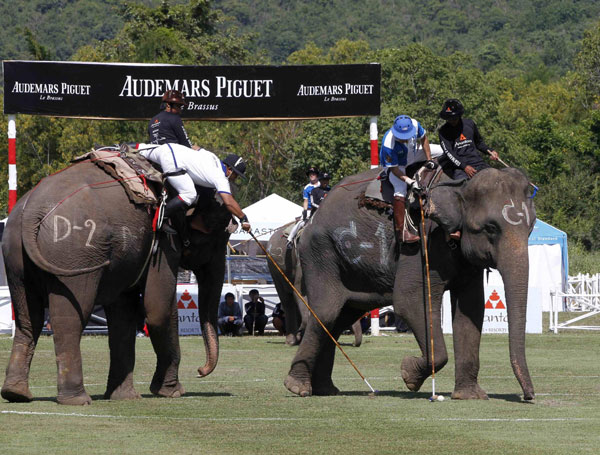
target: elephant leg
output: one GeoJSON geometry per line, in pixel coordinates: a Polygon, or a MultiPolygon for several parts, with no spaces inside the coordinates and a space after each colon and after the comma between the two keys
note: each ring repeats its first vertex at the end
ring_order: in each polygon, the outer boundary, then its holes
{"type": "Polygon", "coordinates": [[[157,357],[156,369],[149,389],[153,394],[166,397],[177,398],[183,395],[185,391],[178,379],[178,372],[180,360],[180,350],[178,334],[178,313],[176,301],[176,274],[166,267],[166,261],[161,265],[154,265],[149,271],[144,294],[144,306],[146,313],[146,322],[153,347],[157,357]]]}
{"type": "Polygon", "coordinates": [[[11,402],[28,402],[32,400],[33,396],[29,388],[28,382],[31,363],[37,342],[43,327],[44,317],[44,299],[30,286],[25,286],[21,280],[9,280],[11,298],[15,315],[15,336],[4,383],[1,390],[1,397],[11,402]]]}
{"type": "MultiPolygon", "coordinates": [[[[424,382],[432,373],[431,343],[428,296],[424,292],[420,283],[416,283],[413,289],[399,295],[412,296],[408,298],[404,297],[399,303],[394,304],[395,310],[404,320],[413,332],[422,353],[422,357],[408,356],[403,359],[401,365],[401,375],[408,389],[415,392],[419,390],[424,382]]],[[[433,351],[434,363],[436,372],[442,369],[448,361],[448,355],[441,327],[441,302],[443,294],[443,285],[432,285],[432,301],[433,351]]]]}
{"type": "Polygon", "coordinates": [[[355,340],[354,338],[353,346],[355,347],[359,347],[362,343],[362,329],[360,321],[362,314],[358,317],[360,318],[352,324],[351,329],[354,335],[355,340]]]}
{"type": "MultiPolygon", "coordinates": [[[[337,348],[335,344],[328,335],[317,359],[312,376],[312,391],[313,395],[335,395],[339,393],[339,389],[334,384],[332,380],[332,372],[334,364],[335,353],[337,348]]],[[[338,340],[342,332],[363,313],[359,310],[344,308],[339,316],[330,332],[334,339],[338,340]]],[[[324,332],[322,328],[319,329],[324,332]]]]}
{"type": "Polygon", "coordinates": [[[80,343],[83,330],[92,312],[97,293],[99,278],[99,272],[63,279],[64,284],[54,278],[50,286],[49,301],[50,320],[52,325],[58,373],[57,383],[58,391],[57,400],[59,404],[72,405],[86,405],[92,402],[84,387],[80,343]]]}
{"type": "Polygon", "coordinates": [[[283,305],[285,313],[285,322],[286,344],[290,346],[295,346],[299,344],[302,338],[299,334],[300,327],[302,320],[298,305],[304,305],[297,297],[294,293],[287,293],[284,299],[283,305]]]}
{"type": "Polygon", "coordinates": [[[453,336],[455,360],[455,387],[452,395],[452,399],[488,399],[486,392],[479,386],[478,381],[480,340],[485,308],[484,301],[483,281],[481,275],[468,285],[451,293],[453,313],[453,336]]]}
{"type": "Polygon", "coordinates": [[[122,295],[119,299],[104,307],[107,318],[109,333],[110,365],[108,380],[104,398],[113,400],[136,399],[141,397],[135,389],[133,381],[133,374],[135,362],[136,318],[137,302],[140,298],[139,291],[137,290],[122,295]]]}
{"type": "MultiPolygon", "coordinates": [[[[323,353],[323,349],[330,349],[329,343],[333,344],[323,329],[311,314],[302,321],[306,323],[306,329],[290,370],[284,384],[288,390],[301,396],[308,396],[313,393],[312,382],[313,373],[318,359],[323,353]]],[[[315,294],[310,301],[314,302],[311,306],[327,329],[331,332],[334,328],[345,300],[339,298],[344,290],[328,286],[321,289],[315,290],[315,294]]],[[[331,388],[327,383],[327,370],[319,378],[319,387],[331,388]]],[[[323,365],[329,365],[328,353],[321,360],[323,365]]],[[[334,358],[331,357],[331,364],[334,358]]]]}

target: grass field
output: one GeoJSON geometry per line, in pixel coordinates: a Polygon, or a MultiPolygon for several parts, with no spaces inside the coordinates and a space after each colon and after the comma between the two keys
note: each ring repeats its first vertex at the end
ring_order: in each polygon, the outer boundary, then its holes
{"type": "MultiPolygon", "coordinates": [[[[222,338],[220,362],[215,372],[205,379],[196,379],[196,369],[203,360],[203,344],[196,338],[182,338],[183,361],[179,376],[187,392],[181,399],[155,398],[147,391],[154,367],[154,356],[149,339],[137,339],[136,386],[144,398],[126,402],[102,401],[108,366],[107,337],[85,336],[82,342],[86,388],[95,400],[92,406],[78,408],[59,406],[53,401],[56,394],[56,370],[52,338],[41,337],[32,366],[31,384],[36,400],[27,404],[0,403],[0,453],[121,454],[165,453],[182,454],[360,454],[600,454],[600,333],[567,332],[559,334],[530,335],[527,339],[527,356],[537,396],[534,404],[520,402],[521,391],[509,365],[507,336],[486,334],[482,340],[480,383],[490,396],[490,401],[454,401],[449,399],[454,379],[453,356],[445,369],[437,373],[436,388],[448,398],[442,403],[429,403],[430,380],[417,395],[407,391],[400,377],[399,367],[402,356],[418,354],[413,335],[393,335],[382,337],[366,337],[361,348],[351,348],[349,335],[341,338],[349,355],[380,394],[369,398],[367,386],[340,354],[335,357],[334,381],[341,391],[340,396],[300,398],[289,393],[282,385],[296,348],[285,347],[282,336],[222,338]]],[[[12,341],[4,335],[0,340],[0,365],[6,365],[12,341]]],[[[451,350],[451,336],[445,339],[451,350]]]]}

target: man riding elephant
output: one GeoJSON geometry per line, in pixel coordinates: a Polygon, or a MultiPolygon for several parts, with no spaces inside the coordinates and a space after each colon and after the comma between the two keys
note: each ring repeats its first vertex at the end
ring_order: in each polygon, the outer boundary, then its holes
{"type": "Polygon", "coordinates": [[[390,170],[388,177],[394,188],[393,210],[394,214],[395,232],[399,242],[412,243],[419,241],[420,237],[405,229],[405,210],[408,185],[412,185],[414,181],[406,175],[406,168],[416,162],[426,160],[428,166],[432,166],[431,157],[431,152],[428,139],[426,135],[426,131],[417,120],[412,119],[406,115],[400,115],[395,120],[393,125],[383,136],[380,153],[380,163],[390,170]]]}

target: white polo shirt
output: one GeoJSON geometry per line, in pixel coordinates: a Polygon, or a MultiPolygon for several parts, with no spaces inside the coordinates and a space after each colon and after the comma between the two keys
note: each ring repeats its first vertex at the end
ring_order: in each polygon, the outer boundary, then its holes
{"type": "Polygon", "coordinates": [[[226,193],[231,194],[231,189],[229,181],[225,174],[225,167],[216,155],[206,149],[195,150],[185,146],[171,143],[154,147],[144,144],[140,144],[140,154],[149,160],[159,164],[165,173],[181,168],[185,170],[194,183],[199,186],[210,188],[214,188],[220,193],[226,193]]]}

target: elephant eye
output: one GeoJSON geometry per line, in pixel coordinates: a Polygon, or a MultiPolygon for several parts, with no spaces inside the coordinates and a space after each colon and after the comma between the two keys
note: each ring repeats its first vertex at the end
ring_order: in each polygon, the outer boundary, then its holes
{"type": "Polygon", "coordinates": [[[493,236],[497,235],[499,232],[499,228],[497,224],[490,222],[491,223],[486,223],[483,228],[483,229],[488,235],[493,236]]]}

